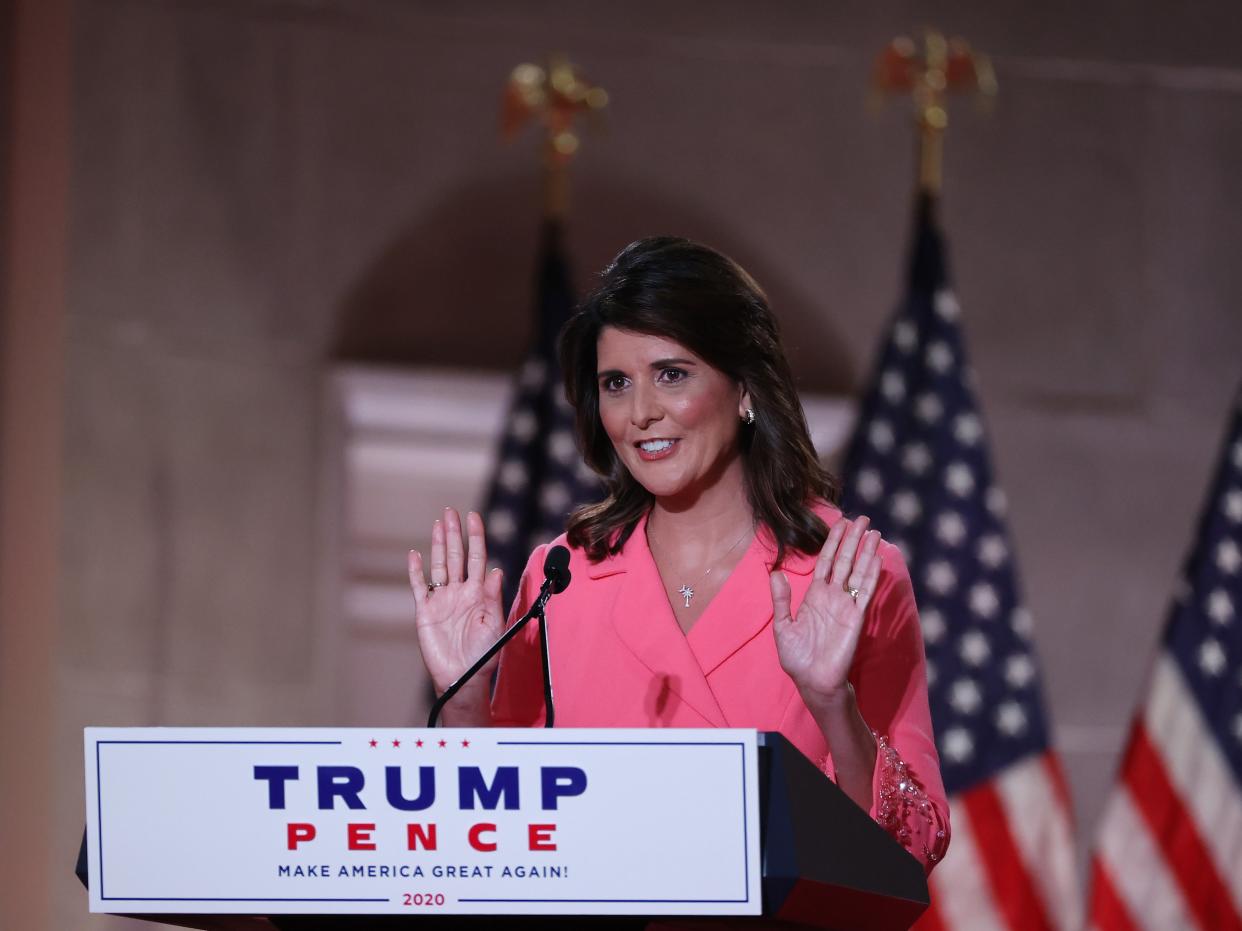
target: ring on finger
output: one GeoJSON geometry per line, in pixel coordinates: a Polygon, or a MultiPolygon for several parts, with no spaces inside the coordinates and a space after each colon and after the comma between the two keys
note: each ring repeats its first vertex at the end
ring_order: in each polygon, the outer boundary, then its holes
{"type": "Polygon", "coordinates": [[[432,592],[436,589],[440,587],[444,587],[447,583],[443,582],[439,582],[433,581],[427,585],[427,589],[428,593],[432,592]]]}
{"type": "Polygon", "coordinates": [[[843,586],[843,588],[850,597],[856,602],[862,593],[861,589],[853,587],[847,582],[843,586]]]}

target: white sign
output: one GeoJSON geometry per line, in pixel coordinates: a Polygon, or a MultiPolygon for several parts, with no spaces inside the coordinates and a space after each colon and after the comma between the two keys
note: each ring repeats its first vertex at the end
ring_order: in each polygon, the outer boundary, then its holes
{"type": "Polygon", "coordinates": [[[91,911],[129,913],[356,914],[368,913],[745,915],[761,913],[756,732],[752,730],[530,729],[245,729],[87,728],[85,734],[87,823],[91,911]]]}

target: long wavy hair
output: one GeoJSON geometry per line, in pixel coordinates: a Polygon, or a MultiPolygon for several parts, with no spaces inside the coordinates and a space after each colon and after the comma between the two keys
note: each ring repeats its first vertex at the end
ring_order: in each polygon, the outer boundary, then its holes
{"type": "Polygon", "coordinates": [[[600,420],[596,344],[605,326],[672,339],[748,390],[755,415],[754,425],[738,424],[747,497],[755,517],[773,534],[779,563],[790,547],[811,555],[819,551],[827,535],[826,525],[812,509],[818,500],[837,502],[840,487],[818,461],[780,339],[778,326],[760,286],[737,263],[707,246],[676,237],[649,237],[630,244],[601,272],[596,289],[585,298],[560,332],[559,351],[567,398],[574,408],[578,441],[587,464],[604,479],[607,495],[603,501],[578,508],[568,519],[568,540],[595,562],[620,551],[654,498],[630,473],[617,456],[600,420]]]}

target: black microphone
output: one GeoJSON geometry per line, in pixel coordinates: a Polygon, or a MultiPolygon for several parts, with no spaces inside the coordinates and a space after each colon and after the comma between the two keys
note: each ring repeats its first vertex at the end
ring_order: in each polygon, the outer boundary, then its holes
{"type": "Polygon", "coordinates": [[[450,685],[433,705],[429,715],[427,727],[432,728],[437,726],[438,718],[445,704],[475,675],[486,665],[488,661],[534,617],[538,616],[540,620],[540,634],[545,703],[545,727],[552,727],[554,719],[554,712],[550,671],[550,662],[546,627],[545,606],[551,595],[563,592],[572,580],[569,569],[570,553],[566,547],[558,545],[551,548],[545,558],[543,569],[545,577],[536,599],[531,608],[508,629],[466,672],[450,685]]]}
{"type": "MultiPolygon", "coordinates": [[[[566,547],[558,545],[551,548],[545,558],[543,569],[545,577],[545,584],[548,588],[548,596],[561,593],[566,589],[571,579],[569,568],[570,554],[566,547]]],[[[546,616],[541,605],[539,610],[541,659],[545,707],[545,727],[552,727],[555,717],[546,616]]]]}
{"type": "Polygon", "coordinates": [[[564,591],[568,586],[572,577],[569,570],[570,554],[566,547],[558,545],[550,549],[545,559],[543,568],[545,579],[551,581],[551,594],[558,594],[564,591]]]}

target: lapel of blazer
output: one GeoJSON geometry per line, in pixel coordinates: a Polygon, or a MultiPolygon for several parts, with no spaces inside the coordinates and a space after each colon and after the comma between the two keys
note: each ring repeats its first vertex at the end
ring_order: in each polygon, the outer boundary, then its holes
{"type": "Polygon", "coordinates": [[[620,640],[651,673],[712,726],[727,727],[727,722],[687,639],[680,629],[664,591],[664,586],[646,544],[645,517],[635,529],[621,553],[590,568],[587,573],[593,578],[621,571],[626,573],[612,612],[612,622],[620,640]]]}
{"type": "MultiPolygon", "coordinates": [[[[704,674],[708,676],[771,623],[773,615],[769,577],[775,562],[775,546],[769,533],[761,531],[700,620],[692,629],[688,638],[704,674]]],[[[797,577],[811,575],[815,561],[795,552],[787,555],[783,569],[788,574],[795,594],[803,591],[797,577]]]]}

